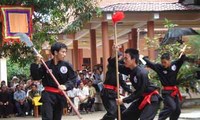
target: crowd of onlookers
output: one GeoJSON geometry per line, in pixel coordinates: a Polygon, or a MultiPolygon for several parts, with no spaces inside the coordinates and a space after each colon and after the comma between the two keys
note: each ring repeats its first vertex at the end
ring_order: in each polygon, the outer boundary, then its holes
{"type": "MultiPolygon", "coordinates": [[[[7,86],[5,81],[1,80],[0,87],[0,118],[2,117],[4,118],[12,116],[10,115],[19,116],[25,116],[30,115],[30,116],[34,115],[33,107],[34,109],[33,101],[34,97],[42,96],[41,95],[41,94],[44,88],[41,80],[39,81],[27,80],[19,79],[18,77],[14,76],[7,84],[7,86]]],[[[100,67],[97,68],[93,70],[93,72],[89,71],[85,69],[80,71],[77,71],[78,76],[75,87],[71,90],[67,91],[67,94],[78,110],[82,113],[82,112],[86,113],[95,111],[94,110],[94,106],[96,93],[100,92],[103,87],[103,69],[100,67]]],[[[70,105],[66,104],[65,108],[67,108],[67,112],[71,114],[75,114],[73,110],[70,105]]]]}
{"type": "MultiPolygon", "coordinates": [[[[0,117],[7,118],[7,117],[11,117],[12,115],[17,116],[25,116],[30,115],[31,117],[34,113],[33,108],[34,107],[33,102],[34,97],[40,96],[44,88],[43,89],[42,83],[41,81],[25,80],[20,80],[18,77],[14,76],[11,81],[7,82],[7,86],[5,81],[1,81],[0,85],[0,117]]],[[[76,108],[80,110],[81,113],[84,112],[86,113],[95,111],[94,110],[94,106],[95,98],[96,93],[100,91],[102,89],[103,79],[102,68],[97,68],[99,69],[96,69],[92,72],[86,71],[88,70],[77,71],[78,76],[75,87],[71,90],[66,92],[74,104],[76,108]]],[[[66,105],[68,112],[74,114],[74,112],[70,106],[66,104],[66,105]]]]}
{"type": "Polygon", "coordinates": [[[41,81],[34,81],[30,80],[24,81],[26,80],[21,80],[15,76],[14,76],[11,81],[8,82],[8,84],[7,86],[5,81],[1,81],[0,92],[0,117],[6,118],[9,117],[14,114],[14,115],[19,116],[33,115],[33,106],[32,102],[34,97],[36,96],[40,96],[41,93],[43,89],[43,87],[41,83],[41,81]]]}
{"type": "MultiPolygon", "coordinates": [[[[77,71],[78,74],[78,78],[75,87],[71,90],[66,92],[74,104],[76,108],[80,110],[80,112],[84,112],[88,113],[89,112],[93,112],[94,110],[94,106],[93,106],[95,101],[95,97],[97,92],[100,92],[103,86],[103,71],[100,66],[100,68],[96,69],[92,72],[86,70],[86,69],[79,71],[77,71]]],[[[73,114],[73,110],[71,109],[68,110],[73,114]]]]}

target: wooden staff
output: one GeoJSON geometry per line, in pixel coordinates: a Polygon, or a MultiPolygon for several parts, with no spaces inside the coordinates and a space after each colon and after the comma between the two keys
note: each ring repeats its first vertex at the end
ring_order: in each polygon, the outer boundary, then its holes
{"type": "MultiPolygon", "coordinates": [[[[120,94],[119,87],[120,87],[119,82],[119,72],[118,68],[119,70],[118,63],[118,51],[116,46],[115,49],[116,47],[115,53],[116,51],[115,55],[116,61],[116,74],[117,88],[117,98],[119,99],[120,98],[120,94]]],[[[117,35],[117,27],[115,26],[117,26],[115,22],[114,27],[114,33],[115,45],[118,46],[117,35]]],[[[118,109],[118,120],[121,120],[121,114],[120,105],[119,104],[117,105],[118,109]]]]}
{"type": "MultiPolygon", "coordinates": [[[[26,34],[22,33],[19,33],[15,34],[15,36],[20,37],[20,41],[21,41],[27,44],[26,45],[26,46],[32,48],[36,55],[41,57],[41,58],[40,60],[45,67],[55,83],[56,83],[57,86],[60,86],[59,82],[57,80],[54,75],[53,75],[51,71],[48,67],[44,61],[42,57],[34,46],[32,42],[28,36],[26,34]]],[[[65,91],[61,90],[62,92],[62,93],[69,103],[75,112],[77,114],[78,118],[82,120],[82,118],[78,110],[77,110],[72,102],[68,96],[65,91]]]]}
{"type": "Polygon", "coordinates": [[[187,46],[186,44],[183,48],[182,50],[181,48],[181,54],[180,52],[179,58],[181,58],[181,57],[185,51],[187,46]]]}
{"type": "MultiPolygon", "coordinates": [[[[77,114],[78,118],[82,120],[82,118],[78,110],[77,110],[72,102],[69,97],[66,93],[65,91],[61,90],[62,93],[69,103],[75,112],[77,114]]],[[[48,72],[58,87],[59,86],[60,86],[59,82],[57,80],[54,75],[53,75],[51,71],[46,64],[42,58],[41,60],[40,60],[45,67],[48,72]]]]}

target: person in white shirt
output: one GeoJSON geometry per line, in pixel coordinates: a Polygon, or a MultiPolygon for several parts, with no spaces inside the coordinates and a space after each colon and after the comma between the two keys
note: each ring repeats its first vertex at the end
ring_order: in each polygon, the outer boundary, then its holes
{"type": "Polygon", "coordinates": [[[80,110],[83,110],[83,107],[87,113],[87,108],[86,110],[87,106],[87,103],[89,95],[89,88],[86,86],[84,86],[83,82],[80,82],[79,87],[77,91],[77,94],[75,98],[74,99],[74,104],[77,108],[77,110],[80,106],[80,110]]]}

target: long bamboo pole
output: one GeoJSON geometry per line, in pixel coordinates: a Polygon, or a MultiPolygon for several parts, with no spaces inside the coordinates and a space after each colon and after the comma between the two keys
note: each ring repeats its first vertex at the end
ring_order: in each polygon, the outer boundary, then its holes
{"type": "MultiPolygon", "coordinates": [[[[77,110],[72,102],[68,96],[65,91],[61,90],[62,93],[69,103],[77,115],[79,119],[83,119],[82,118],[78,110],[77,110]]],[[[59,82],[57,80],[54,75],[53,75],[51,71],[46,64],[42,58],[41,60],[42,64],[43,64],[50,75],[58,87],[59,86],[60,86],[59,82]]]]}
{"type": "Polygon", "coordinates": [[[182,50],[181,48],[181,54],[180,52],[179,58],[181,58],[181,57],[185,51],[187,47],[187,46],[186,44],[183,48],[182,50]]]}
{"type": "MultiPolygon", "coordinates": [[[[117,49],[115,50],[116,54],[115,52],[116,64],[116,74],[117,88],[117,98],[119,99],[120,98],[120,94],[119,87],[120,87],[119,82],[119,74],[118,59],[118,50],[117,49]]],[[[117,35],[117,23],[115,23],[114,26],[114,31],[115,45],[118,46],[117,35]]],[[[118,120],[121,120],[121,114],[120,105],[118,104],[117,108],[118,106],[118,120]]]]}
{"type": "MultiPolygon", "coordinates": [[[[82,120],[82,118],[79,112],[74,105],[71,100],[68,96],[65,91],[61,90],[62,93],[67,100],[71,106],[72,108],[75,112],[80,120],[82,120]]],[[[56,83],[57,86],[60,86],[60,84],[52,73],[51,71],[46,64],[43,59],[40,59],[40,60],[50,75],[55,83],[56,83]]],[[[39,55],[38,51],[36,50],[34,46],[31,47],[33,47],[33,51],[38,55],[39,55]]]]}
{"type": "MultiPolygon", "coordinates": [[[[20,37],[20,41],[26,43],[27,48],[28,47],[31,47],[35,53],[37,55],[41,56],[41,59],[40,60],[45,67],[46,69],[49,73],[53,80],[56,84],[58,86],[60,86],[59,82],[57,80],[48,67],[44,61],[42,57],[34,46],[32,42],[29,37],[25,34],[23,33],[18,33],[14,35],[20,37]]],[[[76,113],[78,117],[78,118],[82,120],[82,118],[79,112],[75,107],[68,96],[65,92],[66,91],[61,91],[66,99],[67,99],[69,103],[72,107],[76,113]]]]}

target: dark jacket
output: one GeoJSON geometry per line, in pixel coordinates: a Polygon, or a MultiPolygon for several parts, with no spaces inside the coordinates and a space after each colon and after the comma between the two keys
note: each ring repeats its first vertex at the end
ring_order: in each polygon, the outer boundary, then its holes
{"type": "MultiPolygon", "coordinates": [[[[66,86],[67,90],[72,90],[76,82],[77,76],[71,65],[71,64],[65,61],[61,61],[56,65],[55,66],[53,60],[50,60],[45,63],[52,72],[55,77],[60,84],[64,84],[66,86]]],[[[47,71],[45,67],[43,65],[39,65],[35,64],[31,66],[30,71],[33,80],[35,80],[42,79],[42,83],[44,87],[47,86],[53,87],[57,88],[58,87],[50,75],[47,71]]]]}
{"type": "MultiPolygon", "coordinates": [[[[152,92],[157,89],[158,89],[158,87],[152,84],[149,79],[148,77],[148,73],[147,70],[139,66],[138,66],[132,70],[128,68],[127,68],[122,64],[119,63],[119,72],[126,75],[130,75],[130,81],[132,84],[132,85],[135,89],[135,91],[129,96],[123,99],[124,104],[125,103],[129,103],[134,101],[135,100],[139,99],[143,99],[143,94],[147,94],[152,92]]],[[[115,64],[115,60],[114,59],[110,59],[109,61],[109,65],[110,63],[114,68],[115,64]]],[[[154,97],[150,100],[156,101],[159,101],[159,97],[154,97]]]]}
{"type": "Polygon", "coordinates": [[[186,58],[185,54],[184,56],[183,54],[180,59],[177,60],[172,62],[170,67],[166,68],[164,68],[161,64],[157,63],[154,63],[150,61],[146,58],[142,58],[146,61],[148,67],[149,67],[155,71],[158,75],[160,81],[163,86],[173,86],[178,85],[177,76],[178,72],[180,69],[186,58]]]}

